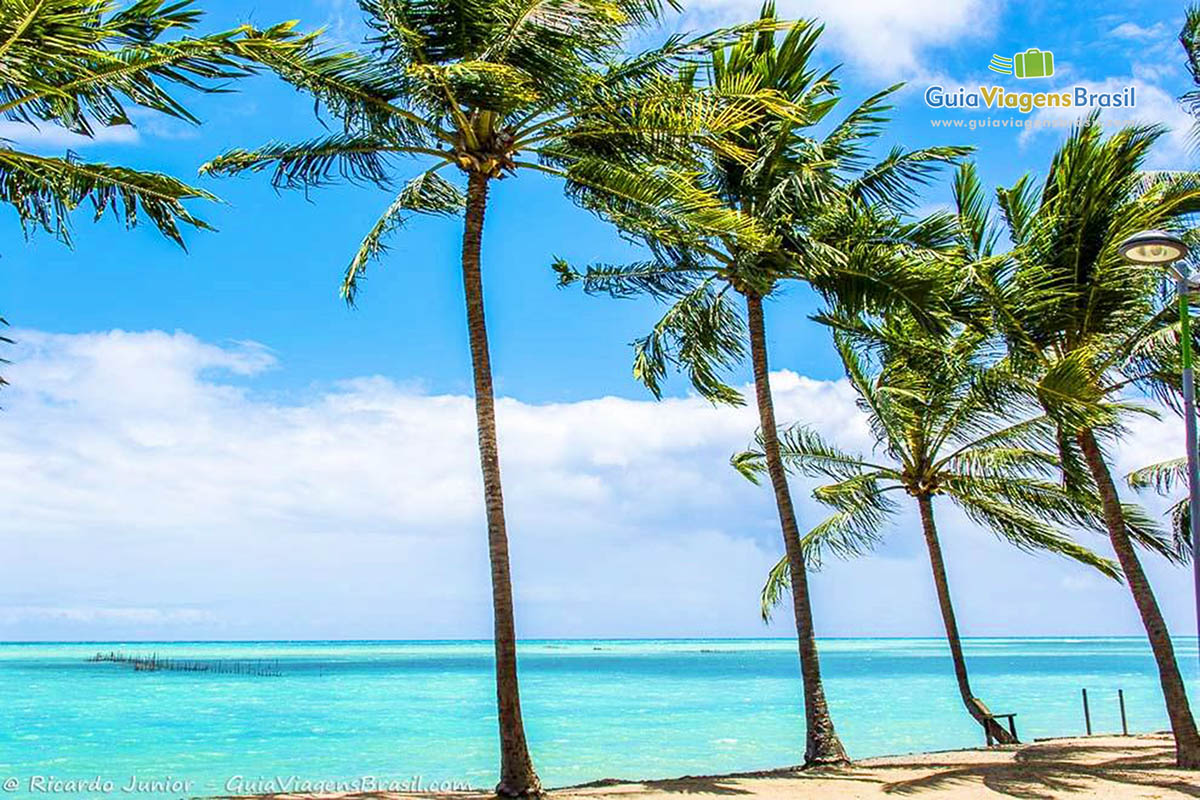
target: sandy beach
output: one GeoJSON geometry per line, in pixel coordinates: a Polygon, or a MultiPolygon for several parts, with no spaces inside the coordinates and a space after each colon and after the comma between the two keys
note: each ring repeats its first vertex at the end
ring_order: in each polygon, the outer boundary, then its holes
{"type": "Polygon", "coordinates": [[[692,777],[642,783],[610,783],[555,792],[556,797],[622,800],[663,799],[682,794],[692,796],[745,796],[747,800],[783,800],[787,798],[837,798],[841,800],[890,797],[950,798],[1011,797],[1032,800],[1089,797],[1128,800],[1139,798],[1200,797],[1200,774],[1174,769],[1171,736],[1160,734],[1131,737],[1097,737],[1047,740],[1009,748],[977,749],[865,759],[843,769],[802,772],[788,770],[732,776],[692,777]]]}
{"type": "MultiPolygon", "coordinates": [[[[743,798],[747,800],[793,800],[800,798],[851,800],[886,797],[937,800],[944,798],[1020,798],[1024,800],[1058,800],[1068,798],[1101,798],[1115,800],[1200,797],[1200,774],[1173,768],[1172,741],[1166,733],[1149,735],[1051,739],[1005,748],[961,750],[866,759],[845,768],[801,772],[792,769],[718,776],[693,776],[641,782],[609,780],[554,790],[549,794],[557,800],[677,800],[681,798],[743,798]]],[[[401,794],[372,792],[367,794],[258,796],[257,800],[297,800],[317,797],[344,800],[389,800],[393,799],[452,800],[489,797],[489,793],[401,794]]]]}

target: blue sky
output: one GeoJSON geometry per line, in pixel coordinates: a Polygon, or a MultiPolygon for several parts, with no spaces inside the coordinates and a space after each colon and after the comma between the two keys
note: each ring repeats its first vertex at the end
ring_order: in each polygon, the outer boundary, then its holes
{"type": "MultiPolygon", "coordinates": [[[[23,509],[0,524],[0,544],[15,556],[0,563],[0,638],[468,636],[487,633],[486,582],[466,395],[469,377],[454,220],[413,220],[384,263],[373,266],[357,308],[348,310],[335,293],[343,266],[390,196],[362,186],[276,194],[260,175],[242,179],[194,179],[225,202],[194,209],[220,231],[189,233],[186,254],[148,228],[130,231],[77,216],[73,251],[41,234],[24,243],[10,211],[0,274],[0,305],[20,338],[0,429],[2,482],[23,509]]],[[[629,340],[645,332],[659,311],[652,303],[589,298],[555,288],[549,261],[621,260],[634,252],[608,226],[573,206],[548,178],[526,174],[494,186],[485,235],[485,277],[498,393],[508,398],[505,454],[524,633],[535,636],[761,634],[754,611],[758,582],[779,551],[768,497],[730,475],[724,461],[754,430],[747,412],[713,411],[673,381],[668,404],[655,406],[630,376],[629,340]]],[[[927,85],[1027,84],[986,71],[989,57],[1037,47],[1056,53],[1056,86],[1138,87],[1136,118],[1172,126],[1154,158],[1159,168],[1195,165],[1186,145],[1187,118],[1172,100],[1189,87],[1176,42],[1184,5],[1163,2],[1077,3],[908,0],[786,2],[780,12],[827,21],[821,60],[842,67],[846,106],[895,81],[908,81],[881,147],[970,143],[991,186],[1043,168],[1064,130],[935,130],[921,94],[927,85]]],[[[983,624],[967,632],[1137,633],[1126,594],[1073,567],[1013,554],[951,515],[964,540],[947,548],[960,561],[960,604],[983,624]],[[1039,587],[1001,614],[994,610],[994,582],[1029,582],[1039,587]]],[[[83,156],[193,177],[199,164],[225,149],[321,133],[308,100],[269,77],[242,82],[234,94],[195,98],[201,128],[140,115],[137,129],[105,132],[96,143],[4,126],[0,134],[49,153],[71,147],[83,156]]],[[[869,561],[831,566],[819,580],[818,625],[828,635],[938,633],[919,546],[901,523],[896,539],[869,561]],[[913,592],[912,609],[891,602],[897,591],[913,592]]],[[[816,301],[794,288],[770,307],[771,348],[787,419],[806,419],[850,446],[868,446],[824,331],[806,319],[816,301]]],[[[208,1],[207,30],[295,18],[349,41],[361,30],[351,3],[208,1]]],[[[664,27],[696,30],[752,17],[755,3],[701,0],[664,27]]],[[[1118,459],[1127,468],[1174,453],[1177,420],[1148,425],[1118,459]]],[[[1155,566],[1172,622],[1191,629],[1186,574],[1155,566]]],[[[929,188],[921,207],[933,209],[948,197],[944,181],[929,188]]],[[[816,509],[802,501],[804,522],[817,522],[816,509]]]]}
{"type": "MultiPolygon", "coordinates": [[[[348,311],[335,295],[340,272],[363,234],[390,200],[386,191],[354,186],[276,194],[260,175],[242,179],[196,179],[226,203],[196,210],[221,232],[190,234],[186,255],[147,228],[128,235],[112,220],[94,226],[80,214],[74,252],[57,246],[46,236],[3,250],[5,311],[15,325],[55,331],[181,328],[208,340],[251,339],[272,347],[288,367],[264,378],[267,385],[289,389],[379,370],[396,379],[424,381],[432,390],[464,388],[467,362],[454,261],[459,235],[454,221],[414,220],[386,263],[373,270],[358,309],[348,311]]],[[[1161,3],[1112,4],[1113,13],[1078,15],[1068,3],[966,4],[947,10],[942,3],[783,3],[782,13],[829,18],[823,61],[842,64],[847,107],[892,82],[908,79],[911,87],[899,95],[896,121],[880,147],[976,144],[983,175],[991,183],[1006,183],[1045,164],[1059,133],[1047,132],[1021,143],[1011,131],[967,132],[934,130],[919,94],[931,82],[1005,81],[984,69],[992,52],[1011,53],[1032,45],[1055,50],[1059,73],[1098,81],[1166,66],[1166,74],[1154,82],[1171,98],[1187,88],[1174,37],[1183,8],[1161,3]],[[906,21],[888,59],[873,42],[857,40],[897,26],[886,14],[906,21]],[[876,5],[885,12],[874,24],[840,10],[859,7],[868,18],[876,5]]],[[[603,393],[644,396],[629,376],[627,342],[644,331],[656,314],[652,304],[595,301],[556,290],[548,265],[552,255],[579,261],[623,258],[629,251],[606,225],[565,201],[551,179],[527,173],[494,186],[485,242],[498,384],[529,400],[577,399],[603,393]]],[[[321,133],[308,100],[266,76],[239,84],[237,94],[197,98],[191,104],[205,123],[201,128],[149,118],[131,141],[72,146],[85,157],[123,162],[191,178],[203,161],[229,148],[321,133]]],[[[353,39],[357,17],[347,0],[286,3],[210,0],[207,27],[216,30],[250,20],[260,24],[297,17],[308,27],[328,26],[334,35],[353,39]]],[[[838,366],[826,347],[810,347],[824,333],[804,320],[815,301],[795,289],[785,312],[773,314],[776,360],[816,377],[837,377],[838,366]]],[[[756,10],[753,3],[706,2],[674,25],[691,30],[742,19],[756,10]]],[[[930,204],[946,200],[943,185],[928,191],[930,204]]],[[[61,137],[50,134],[46,150],[60,151],[61,137]]]]}

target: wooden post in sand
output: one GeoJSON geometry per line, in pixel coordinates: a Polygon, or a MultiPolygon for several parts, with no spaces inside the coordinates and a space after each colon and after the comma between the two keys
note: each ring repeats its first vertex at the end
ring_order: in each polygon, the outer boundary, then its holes
{"type": "Polygon", "coordinates": [[[1085,687],[1082,691],[1083,709],[1084,713],[1086,734],[1088,736],[1092,736],[1092,729],[1089,706],[1087,690],[1085,687]]]}
{"type": "Polygon", "coordinates": [[[1118,696],[1122,728],[1123,735],[1128,736],[1128,732],[1126,712],[1123,690],[1119,688],[1118,692],[1118,696]]]}

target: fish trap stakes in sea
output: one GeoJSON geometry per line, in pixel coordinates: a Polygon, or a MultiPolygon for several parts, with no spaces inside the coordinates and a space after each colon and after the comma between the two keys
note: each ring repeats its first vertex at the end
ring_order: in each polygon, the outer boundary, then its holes
{"type": "Polygon", "coordinates": [[[97,653],[86,660],[95,663],[111,663],[131,665],[135,672],[200,672],[212,674],[260,677],[282,677],[278,661],[257,661],[217,659],[213,660],[184,660],[160,657],[157,653],[147,656],[139,656],[113,651],[106,653],[97,653]]]}

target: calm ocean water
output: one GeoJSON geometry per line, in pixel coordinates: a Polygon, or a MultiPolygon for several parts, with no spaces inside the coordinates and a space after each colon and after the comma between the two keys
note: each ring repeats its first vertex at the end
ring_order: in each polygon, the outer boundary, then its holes
{"type": "MultiPolygon", "coordinates": [[[[130,779],[191,781],[190,791],[166,791],[167,796],[220,794],[262,780],[295,778],[312,781],[350,781],[364,775],[387,780],[458,781],[485,788],[494,785],[496,748],[489,642],[306,642],[300,643],[0,644],[0,779],[48,776],[63,780],[111,779],[117,795],[130,779]],[[125,665],[86,662],[88,655],[112,650],[185,659],[278,659],[278,677],[135,671],[125,665]]],[[[801,694],[794,644],[784,640],[570,641],[524,642],[520,662],[526,723],[535,760],[546,785],[564,785],[608,777],[665,777],[689,773],[749,770],[795,764],[803,753],[801,694]]],[[[1166,719],[1148,646],[1138,638],[968,639],[967,650],[974,688],[996,712],[1016,712],[1022,739],[1083,733],[1080,688],[1088,687],[1096,731],[1120,730],[1116,691],[1124,688],[1131,731],[1163,730],[1166,719]]],[[[959,706],[946,647],[937,639],[822,640],[827,690],[843,740],[854,757],[980,745],[981,734],[959,706]]],[[[1177,639],[1181,664],[1197,698],[1196,638],[1177,639]]]]}

